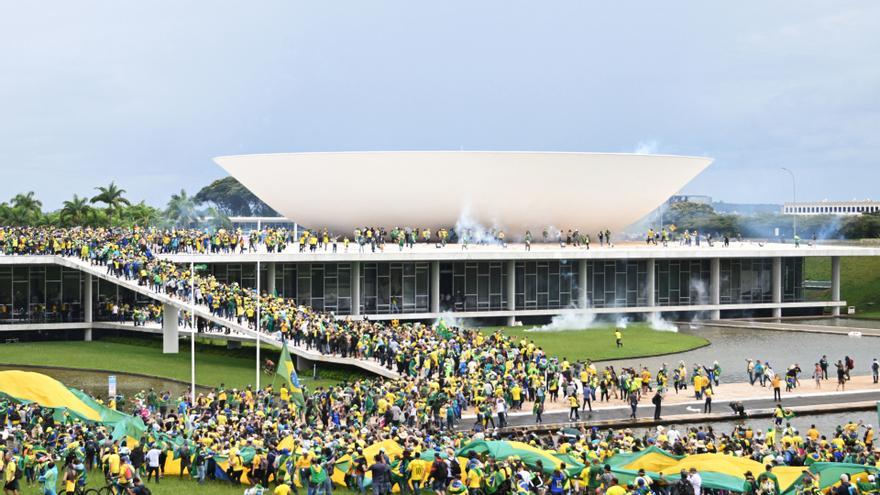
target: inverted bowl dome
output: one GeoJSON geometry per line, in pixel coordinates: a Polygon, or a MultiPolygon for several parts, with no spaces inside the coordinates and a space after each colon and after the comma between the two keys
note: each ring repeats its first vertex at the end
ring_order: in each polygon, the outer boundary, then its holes
{"type": "Polygon", "coordinates": [[[520,237],[528,228],[537,238],[543,228],[574,229],[593,235],[601,228],[617,232],[646,215],[679,190],[712,162],[711,158],[661,155],[561,152],[385,151],[262,154],[217,157],[215,161],[262,200],[285,217],[311,228],[327,228],[336,234],[348,234],[356,227],[392,227],[452,228],[461,220],[504,229],[509,238],[520,237]]]}

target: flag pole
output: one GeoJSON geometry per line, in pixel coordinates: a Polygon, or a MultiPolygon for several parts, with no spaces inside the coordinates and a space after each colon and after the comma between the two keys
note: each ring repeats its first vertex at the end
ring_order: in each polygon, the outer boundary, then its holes
{"type": "Polygon", "coordinates": [[[256,307],[256,391],[261,390],[261,362],[260,357],[261,351],[260,346],[261,342],[260,331],[261,306],[260,287],[260,262],[258,258],[256,266],[256,296],[257,300],[256,307]]]}
{"type": "Polygon", "coordinates": [[[194,262],[192,260],[190,264],[191,280],[191,295],[190,299],[191,309],[191,362],[191,399],[192,407],[195,407],[196,399],[195,358],[195,339],[196,335],[195,302],[194,296],[195,288],[194,262]]]}

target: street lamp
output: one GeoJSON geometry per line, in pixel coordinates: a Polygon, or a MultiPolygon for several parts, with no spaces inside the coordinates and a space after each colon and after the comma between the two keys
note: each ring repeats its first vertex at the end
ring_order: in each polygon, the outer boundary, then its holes
{"type": "Polygon", "coordinates": [[[792,182],[793,198],[792,214],[793,218],[793,237],[797,236],[797,222],[796,207],[795,205],[797,201],[797,194],[796,181],[794,173],[789,169],[785,167],[781,167],[781,169],[789,174],[792,182]]]}

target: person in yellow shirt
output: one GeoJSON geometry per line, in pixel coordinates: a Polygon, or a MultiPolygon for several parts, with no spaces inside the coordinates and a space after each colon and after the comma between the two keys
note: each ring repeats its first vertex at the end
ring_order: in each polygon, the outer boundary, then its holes
{"type": "Polygon", "coordinates": [[[288,495],[293,493],[291,486],[287,483],[282,483],[277,486],[273,491],[273,495],[288,495]]]}
{"type": "Polygon", "coordinates": [[[811,424],[811,428],[807,431],[806,435],[809,440],[813,443],[817,442],[820,437],[820,433],[816,428],[815,424],[811,424]]]}
{"type": "Polygon", "coordinates": [[[616,477],[612,477],[611,482],[611,486],[606,489],[605,494],[608,495],[626,495],[626,490],[618,484],[618,480],[616,477]]]}
{"type": "Polygon", "coordinates": [[[121,460],[119,454],[113,451],[108,451],[104,458],[104,463],[107,467],[107,471],[111,477],[115,477],[119,475],[120,467],[121,460]]]}
{"type": "Polygon", "coordinates": [[[5,466],[3,467],[4,493],[8,495],[19,495],[19,481],[16,474],[18,469],[17,463],[11,452],[6,451],[4,458],[5,466]]]}

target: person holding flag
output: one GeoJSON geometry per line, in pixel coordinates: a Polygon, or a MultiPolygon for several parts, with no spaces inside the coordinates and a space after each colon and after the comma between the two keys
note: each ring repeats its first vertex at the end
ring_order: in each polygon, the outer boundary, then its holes
{"type": "Polygon", "coordinates": [[[296,370],[288,349],[286,345],[283,345],[276,375],[280,375],[287,383],[287,388],[289,389],[290,401],[296,406],[297,412],[302,412],[305,408],[305,402],[303,390],[297,375],[296,370]]]}

